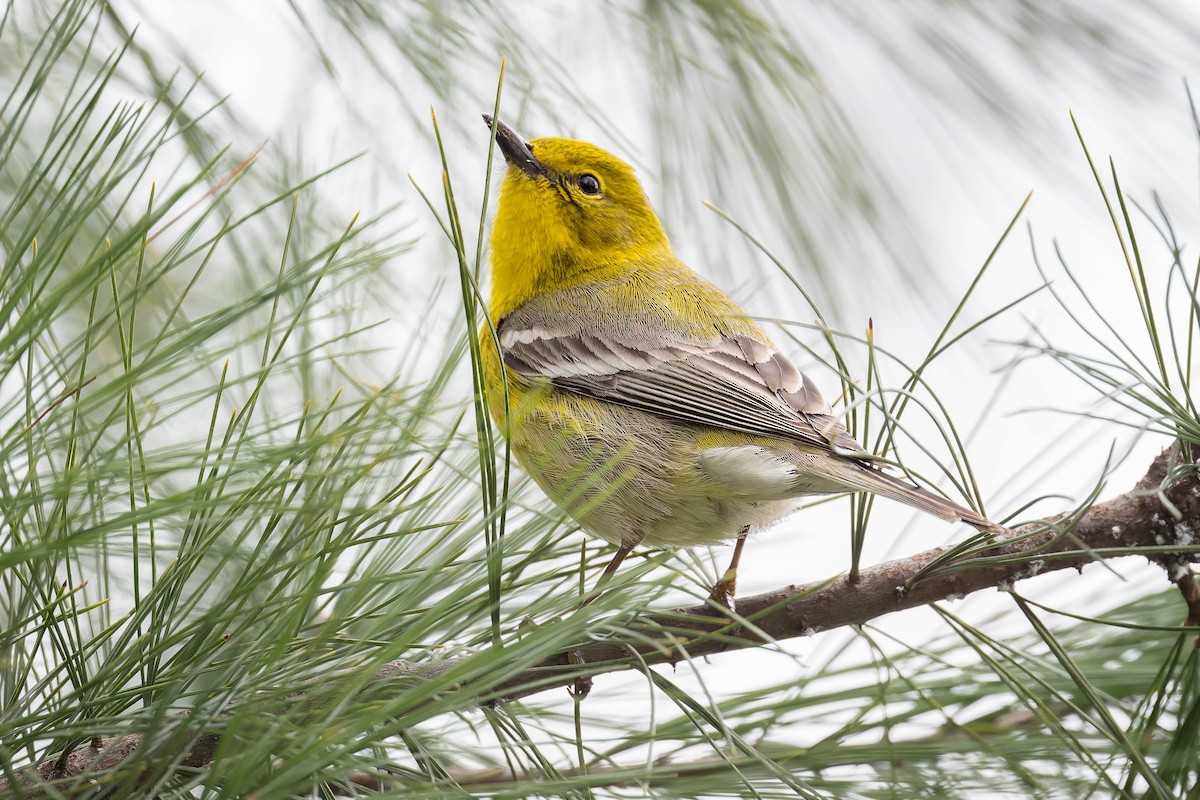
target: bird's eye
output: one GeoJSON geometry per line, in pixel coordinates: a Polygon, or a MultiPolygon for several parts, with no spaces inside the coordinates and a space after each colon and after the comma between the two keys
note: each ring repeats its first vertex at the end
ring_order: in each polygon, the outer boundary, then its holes
{"type": "Polygon", "coordinates": [[[599,180],[594,174],[586,173],[578,177],[577,183],[580,189],[584,194],[591,195],[597,195],[601,192],[601,188],[599,180]]]}

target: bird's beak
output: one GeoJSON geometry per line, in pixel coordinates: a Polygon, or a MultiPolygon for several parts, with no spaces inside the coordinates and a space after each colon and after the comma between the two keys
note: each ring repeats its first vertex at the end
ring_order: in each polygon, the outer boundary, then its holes
{"type": "MultiPolygon", "coordinates": [[[[497,119],[495,125],[495,135],[496,141],[507,162],[511,165],[520,169],[530,176],[535,177],[543,175],[545,171],[544,167],[535,157],[532,152],[531,145],[523,140],[516,132],[497,119]]],[[[483,119],[490,129],[493,124],[493,117],[488,114],[483,114],[483,119]]]]}

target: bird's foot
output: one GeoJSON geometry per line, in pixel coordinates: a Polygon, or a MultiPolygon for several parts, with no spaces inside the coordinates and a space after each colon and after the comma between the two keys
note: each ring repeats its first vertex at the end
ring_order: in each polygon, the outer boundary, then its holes
{"type": "Polygon", "coordinates": [[[736,613],[736,605],[735,598],[737,573],[736,569],[729,569],[713,587],[709,595],[709,600],[732,613],[736,613]]]}
{"type": "MultiPolygon", "coordinates": [[[[575,679],[573,686],[569,691],[577,700],[581,700],[589,695],[592,687],[592,678],[589,676],[582,676],[575,679]]],[[[567,663],[570,665],[583,665],[587,663],[585,658],[581,650],[578,649],[570,651],[567,655],[567,663]]]]}

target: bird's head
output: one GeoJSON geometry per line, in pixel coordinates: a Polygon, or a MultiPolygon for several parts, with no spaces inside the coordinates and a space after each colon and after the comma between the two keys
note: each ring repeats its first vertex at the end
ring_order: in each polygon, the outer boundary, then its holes
{"type": "Polygon", "coordinates": [[[497,290],[512,295],[505,304],[514,307],[535,292],[567,287],[582,280],[619,276],[621,271],[669,250],[668,239],[631,166],[596,145],[564,138],[540,138],[527,142],[508,126],[496,123],[496,141],[508,164],[503,181],[492,235],[493,305],[497,305],[497,290]]]}

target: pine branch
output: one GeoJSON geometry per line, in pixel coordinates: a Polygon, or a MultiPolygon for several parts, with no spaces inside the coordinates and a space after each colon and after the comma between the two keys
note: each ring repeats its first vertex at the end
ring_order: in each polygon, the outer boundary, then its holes
{"type": "MultiPolygon", "coordinates": [[[[494,690],[485,700],[513,700],[599,674],[646,664],[676,663],[684,655],[694,658],[864,623],[890,613],[960,597],[985,589],[1008,588],[1017,581],[1056,570],[1077,569],[1102,560],[1142,553],[1164,566],[1173,581],[1200,557],[1200,548],[1192,532],[1200,530],[1200,483],[1194,469],[1167,486],[1169,469],[1178,454],[1169,448],[1161,453],[1132,491],[1095,505],[1078,514],[1061,515],[1021,526],[1006,535],[992,536],[993,545],[974,554],[944,562],[951,548],[938,548],[862,570],[857,584],[843,576],[824,582],[788,586],[737,600],[737,612],[745,623],[732,623],[703,604],[658,615],[633,628],[639,636],[593,643],[545,661],[494,690]]],[[[1181,624],[1189,609],[1181,611],[1181,624]]]]}
{"type": "MultiPolygon", "coordinates": [[[[1015,581],[1052,571],[1081,567],[1109,558],[1142,554],[1162,564],[1187,597],[1194,586],[1189,565],[1200,558],[1192,531],[1200,531],[1200,481],[1191,465],[1180,465],[1177,449],[1161,452],[1134,490],[1077,512],[1023,525],[1006,535],[993,536],[975,548],[938,548],[864,569],[855,584],[843,576],[819,583],[788,586],[738,600],[736,621],[705,605],[650,616],[630,628],[630,636],[591,643],[541,662],[502,684],[479,688],[471,702],[491,703],[522,698],[552,688],[572,685],[603,673],[709,655],[866,622],[890,613],[959,597],[985,589],[1010,587],[1015,581]]],[[[51,795],[47,782],[53,782],[60,796],[74,797],[93,792],[104,774],[132,758],[142,742],[140,733],[97,740],[17,773],[11,780],[0,780],[0,794],[7,794],[16,785],[26,788],[25,798],[51,795]]],[[[372,693],[384,693],[446,673],[473,657],[466,656],[435,662],[396,661],[381,669],[368,684],[372,693]]],[[[208,731],[187,744],[180,766],[202,769],[212,761],[221,735],[208,731]]],[[[1194,623],[1191,603],[1180,615],[1194,623]]],[[[470,693],[473,687],[468,683],[457,690],[470,693]]],[[[128,788],[131,778],[125,775],[121,785],[128,788]]]]}

